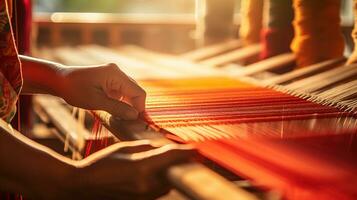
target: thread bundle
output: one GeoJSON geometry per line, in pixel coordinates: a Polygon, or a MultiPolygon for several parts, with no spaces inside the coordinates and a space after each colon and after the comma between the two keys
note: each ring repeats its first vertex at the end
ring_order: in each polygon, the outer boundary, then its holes
{"type": "MultiPolygon", "coordinates": [[[[148,91],[147,110],[143,118],[150,126],[163,133],[170,139],[196,145],[201,154],[236,174],[251,179],[256,186],[281,192],[285,199],[294,200],[327,199],[355,199],[357,195],[355,187],[357,183],[357,177],[354,173],[357,169],[357,162],[355,158],[357,151],[357,143],[353,137],[357,132],[357,114],[342,111],[334,107],[324,106],[269,89],[263,88],[244,82],[233,79],[220,77],[212,78],[152,80],[139,82],[148,91]]],[[[100,134],[99,124],[96,124],[95,133],[100,134]]]]}
{"type": "Polygon", "coordinates": [[[290,52],[290,44],[294,36],[294,32],[293,28],[292,23],[294,17],[294,13],[292,5],[292,0],[271,0],[265,1],[264,10],[264,24],[263,28],[261,32],[261,41],[263,45],[263,49],[259,57],[262,59],[268,58],[282,53],[290,52]]]}
{"type": "Polygon", "coordinates": [[[145,81],[141,82],[148,91],[147,112],[144,118],[151,126],[164,133],[171,139],[195,144],[201,153],[207,157],[239,175],[250,179],[261,187],[279,190],[286,199],[353,199],[357,197],[357,192],[351,185],[357,184],[357,178],[354,172],[357,168],[357,163],[354,158],[357,152],[357,143],[352,139],[357,130],[356,114],[344,112],[333,107],[324,106],[282,93],[268,89],[262,88],[239,81],[225,78],[216,78],[211,80],[207,79],[200,79],[145,81]]]}
{"type": "Polygon", "coordinates": [[[244,45],[248,45],[252,44],[259,43],[260,39],[260,35],[262,27],[263,15],[263,10],[264,0],[243,0],[245,1],[241,1],[241,23],[239,31],[239,36],[242,40],[244,44],[244,45]]]}
{"type": "Polygon", "coordinates": [[[312,117],[333,116],[342,116],[344,113],[332,107],[322,106],[315,103],[303,100],[293,96],[265,88],[251,87],[247,88],[211,89],[197,90],[191,90],[187,89],[181,92],[175,91],[151,92],[147,102],[147,120],[151,123],[165,128],[169,127],[220,124],[230,123],[229,124],[260,121],[287,120],[312,117]]]}
{"type": "Polygon", "coordinates": [[[295,36],[291,45],[292,50],[296,54],[298,67],[305,67],[322,61],[341,57],[343,55],[344,45],[344,41],[340,27],[340,17],[339,13],[340,7],[340,0],[322,0],[318,1],[304,0],[294,0],[293,4],[294,6],[295,16],[293,24],[295,32],[295,36]]]}

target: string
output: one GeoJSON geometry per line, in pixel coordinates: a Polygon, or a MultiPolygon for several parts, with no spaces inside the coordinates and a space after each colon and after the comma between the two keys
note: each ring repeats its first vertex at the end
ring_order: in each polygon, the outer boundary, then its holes
{"type": "Polygon", "coordinates": [[[102,149],[106,147],[110,144],[108,140],[108,130],[104,127],[99,119],[99,118],[94,116],[94,120],[92,130],[92,135],[95,136],[88,141],[87,142],[85,149],[84,157],[86,157],[93,153],[102,149]]]}
{"type": "Polygon", "coordinates": [[[179,142],[192,143],[197,147],[201,154],[240,176],[250,179],[258,187],[278,190],[283,193],[284,198],[289,200],[302,199],[354,199],[357,195],[353,186],[357,183],[357,176],[353,173],[357,168],[357,164],[354,160],[357,152],[357,145],[353,138],[357,131],[357,114],[343,111],[333,107],[321,105],[284,93],[228,78],[195,78],[197,79],[140,81],[148,93],[147,102],[147,111],[143,117],[150,126],[163,133],[169,138],[179,142]]]}
{"type": "MultiPolygon", "coordinates": [[[[341,111],[335,108],[321,105],[271,90],[252,86],[239,87],[239,81],[235,87],[224,88],[224,84],[220,84],[220,88],[211,89],[202,83],[199,90],[190,80],[192,89],[177,79],[168,84],[169,81],[164,81],[159,90],[151,88],[155,84],[144,82],[140,82],[148,90],[147,112],[145,116],[146,121],[157,130],[166,134],[170,133],[175,135],[182,141],[194,143],[202,154],[239,175],[250,179],[263,188],[279,189],[286,199],[334,199],[339,198],[352,199],[356,197],[355,189],[351,187],[349,182],[352,176],[354,185],[357,179],[353,173],[357,168],[357,163],[353,161],[357,146],[351,139],[357,132],[356,114],[341,111]],[[263,115],[250,121],[233,121],[225,122],[224,119],[231,118],[237,107],[240,114],[247,107],[243,116],[236,116],[240,119],[255,113],[265,113],[263,115]],[[300,118],[295,117],[301,113],[288,113],[289,109],[294,109],[298,112],[308,111],[300,118]],[[272,120],[269,116],[276,110],[281,111],[276,120],[272,120]],[[175,83],[180,86],[186,86],[186,91],[181,91],[179,86],[176,93],[175,83]],[[346,163],[337,167],[335,163],[346,163]],[[274,109],[265,112],[266,107],[274,109]],[[221,112],[223,118],[217,118],[221,112]],[[291,100],[290,104],[285,100],[291,100]]],[[[216,84],[224,82],[215,80],[216,84]]]]}

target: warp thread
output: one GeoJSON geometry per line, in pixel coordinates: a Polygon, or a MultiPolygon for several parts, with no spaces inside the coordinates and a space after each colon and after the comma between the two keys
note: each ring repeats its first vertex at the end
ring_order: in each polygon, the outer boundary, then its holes
{"type": "MultiPolygon", "coordinates": [[[[355,114],[343,112],[335,108],[317,104],[283,93],[269,89],[259,87],[233,79],[219,78],[196,79],[181,80],[159,80],[145,81],[141,83],[149,92],[147,102],[147,112],[144,118],[149,125],[153,126],[173,139],[182,142],[189,142],[195,144],[201,154],[224,167],[243,177],[248,177],[260,186],[281,191],[285,199],[294,200],[299,199],[355,199],[356,195],[355,189],[356,181],[354,173],[357,166],[353,161],[356,151],[356,143],[350,144],[351,135],[346,133],[355,133],[357,127],[353,120],[354,127],[345,132],[340,132],[336,130],[325,129],[326,125],[331,123],[328,119],[335,119],[344,124],[349,121],[342,121],[346,117],[356,117],[355,114]],[[239,126],[231,126],[235,123],[241,123],[244,117],[248,123],[239,126]],[[315,128],[311,128],[310,122],[302,126],[307,119],[312,119],[315,128]],[[341,161],[347,161],[353,165],[335,165],[341,161]],[[319,123],[322,125],[322,129],[315,125],[319,123]],[[276,125],[271,117],[276,117],[276,125]],[[284,140],[282,140],[282,130],[284,130],[284,140]],[[267,123],[271,126],[263,128],[267,123]],[[263,126],[259,126],[262,122],[263,126]]],[[[93,131],[98,133],[98,129],[93,131]]]]}
{"type": "Polygon", "coordinates": [[[87,157],[93,153],[98,151],[110,145],[112,143],[109,143],[108,139],[109,138],[105,136],[108,135],[108,131],[102,124],[99,118],[95,116],[94,117],[94,121],[92,129],[92,133],[94,136],[95,137],[88,141],[87,141],[84,154],[84,157],[87,157]]]}

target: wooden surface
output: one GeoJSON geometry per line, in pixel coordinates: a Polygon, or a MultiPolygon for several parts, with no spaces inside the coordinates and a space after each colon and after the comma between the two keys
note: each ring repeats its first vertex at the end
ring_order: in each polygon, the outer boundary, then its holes
{"type": "Polygon", "coordinates": [[[295,55],[294,57],[293,53],[284,53],[286,54],[281,54],[252,64],[246,66],[244,71],[236,74],[239,74],[241,76],[247,76],[261,72],[265,72],[264,71],[277,69],[283,66],[286,66],[295,62],[295,55]]]}
{"type": "Polygon", "coordinates": [[[185,53],[180,55],[183,59],[187,59],[193,61],[198,61],[215,56],[242,47],[242,42],[238,40],[230,40],[203,47],[199,48],[185,53]]]}
{"type": "Polygon", "coordinates": [[[77,120],[75,119],[67,108],[65,108],[58,98],[50,96],[44,95],[34,96],[34,104],[36,108],[35,110],[42,120],[48,124],[57,128],[58,132],[58,136],[60,140],[62,140],[65,145],[65,148],[71,148],[71,151],[77,153],[78,157],[83,152],[86,142],[86,140],[90,140],[91,136],[90,132],[83,127],[84,126],[79,125],[77,120]]]}
{"type": "Polygon", "coordinates": [[[213,66],[221,66],[230,63],[240,60],[250,58],[258,55],[260,52],[262,48],[263,47],[259,44],[254,44],[256,45],[251,45],[246,47],[235,50],[222,55],[217,56],[200,62],[200,64],[204,65],[213,66]]]}
{"type": "MultiPolygon", "coordinates": [[[[219,67],[213,66],[209,66],[202,64],[198,62],[183,59],[179,56],[164,54],[148,50],[137,46],[130,45],[126,45],[116,49],[118,54],[123,54],[129,57],[135,58],[139,58],[147,62],[152,63],[152,65],[156,67],[160,66],[171,69],[175,70],[185,71],[188,77],[193,75],[195,77],[203,75],[211,75],[216,76],[220,75],[227,76],[235,78],[245,76],[251,76],[255,78],[262,79],[268,78],[276,75],[267,71],[270,70],[279,69],[285,66],[293,64],[296,58],[290,53],[283,54],[272,57],[255,63],[247,66],[243,66],[236,64],[230,63],[219,67]]],[[[209,59],[214,58],[214,56],[201,60],[204,61],[209,59]]],[[[227,54],[230,54],[230,51],[219,55],[220,56],[227,54]]],[[[203,47],[202,50],[206,50],[203,47]]]]}

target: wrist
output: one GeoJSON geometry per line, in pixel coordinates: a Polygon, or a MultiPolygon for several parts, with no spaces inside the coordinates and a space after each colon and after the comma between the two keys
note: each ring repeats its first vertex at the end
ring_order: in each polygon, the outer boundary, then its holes
{"type": "Polygon", "coordinates": [[[56,96],[63,98],[66,91],[67,89],[68,91],[69,85],[68,74],[70,73],[71,69],[71,68],[57,63],[56,62],[52,68],[53,69],[54,69],[54,77],[52,81],[50,81],[49,85],[51,89],[50,94],[56,96]]]}
{"type": "Polygon", "coordinates": [[[49,94],[57,96],[60,96],[64,89],[65,85],[65,72],[67,69],[67,67],[58,63],[52,62],[47,61],[25,56],[20,56],[21,61],[22,65],[22,70],[24,82],[22,93],[29,94],[37,93],[42,94],[49,94]]]}

